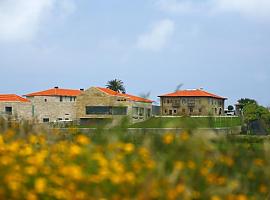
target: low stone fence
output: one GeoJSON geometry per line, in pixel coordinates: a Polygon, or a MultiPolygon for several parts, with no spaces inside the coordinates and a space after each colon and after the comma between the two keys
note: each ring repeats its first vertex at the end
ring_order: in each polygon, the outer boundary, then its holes
{"type": "MultiPolygon", "coordinates": [[[[128,128],[127,131],[128,134],[164,134],[169,133],[178,134],[183,132],[187,130],[183,128],[128,128]]],[[[199,128],[193,131],[196,133],[200,133],[202,134],[212,132],[213,134],[213,132],[217,134],[232,134],[237,135],[241,133],[241,126],[236,126],[238,127],[226,128],[199,128]]],[[[95,133],[99,130],[95,128],[76,128],[72,129],[68,128],[55,128],[58,130],[63,131],[72,130],[73,132],[76,131],[76,132],[88,134],[95,133]]],[[[104,131],[110,131],[110,129],[104,129],[104,131]]]]}

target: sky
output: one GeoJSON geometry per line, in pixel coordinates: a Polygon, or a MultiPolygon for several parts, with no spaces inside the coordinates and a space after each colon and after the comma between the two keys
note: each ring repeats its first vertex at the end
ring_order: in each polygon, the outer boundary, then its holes
{"type": "Polygon", "coordinates": [[[75,89],[86,88],[93,86],[105,86],[107,81],[115,78],[120,79],[125,83],[127,92],[136,95],[140,95],[149,93],[152,100],[158,101],[157,96],[175,91],[179,84],[183,84],[182,89],[190,89],[203,88],[208,91],[228,98],[227,104],[234,104],[240,98],[254,98],[262,105],[270,106],[270,94],[269,90],[270,78],[270,0],[138,0],[134,1],[114,0],[0,0],[0,72],[1,78],[0,93],[15,93],[21,95],[54,87],[75,89]]]}

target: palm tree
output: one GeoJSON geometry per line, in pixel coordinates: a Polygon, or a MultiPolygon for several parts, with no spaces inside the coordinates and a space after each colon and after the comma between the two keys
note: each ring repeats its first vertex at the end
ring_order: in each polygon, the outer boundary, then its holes
{"type": "Polygon", "coordinates": [[[115,80],[108,81],[106,85],[106,87],[117,92],[119,92],[126,93],[126,92],[123,81],[117,79],[113,79],[115,80]]]}

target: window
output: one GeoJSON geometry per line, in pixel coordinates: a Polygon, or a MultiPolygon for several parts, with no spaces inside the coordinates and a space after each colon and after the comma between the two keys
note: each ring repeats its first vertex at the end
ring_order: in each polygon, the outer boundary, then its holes
{"type": "Polygon", "coordinates": [[[60,97],[60,102],[64,101],[63,100],[63,97],[61,95],[60,97]]]}
{"type": "Polygon", "coordinates": [[[147,109],[147,117],[151,117],[151,109],[147,109]]]}
{"type": "Polygon", "coordinates": [[[167,113],[167,109],[165,109],[164,112],[167,113]]]}
{"type": "Polygon", "coordinates": [[[182,99],[182,104],[186,104],[186,99],[182,99]]]}
{"type": "Polygon", "coordinates": [[[171,103],[169,102],[171,101],[167,100],[167,104],[171,103]]]}
{"type": "Polygon", "coordinates": [[[58,121],[62,121],[62,118],[58,118],[58,121]]]}
{"type": "Polygon", "coordinates": [[[70,97],[70,102],[74,101],[73,100],[73,97],[70,97]]]}
{"type": "Polygon", "coordinates": [[[144,108],[139,108],[139,116],[143,116],[144,114],[144,108]]]}
{"type": "Polygon", "coordinates": [[[43,123],[48,123],[50,121],[49,118],[43,118],[43,123]]]}
{"type": "Polygon", "coordinates": [[[12,107],[5,107],[5,113],[9,115],[12,115],[12,107]]]}
{"type": "Polygon", "coordinates": [[[44,99],[44,102],[47,102],[47,99],[44,99]]]}
{"type": "Polygon", "coordinates": [[[65,121],[69,121],[69,118],[65,118],[65,121]]]}
{"type": "Polygon", "coordinates": [[[171,110],[169,110],[169,115],[172,115],[173,111],[171,110]]]}
{"type": "Polygon", "coordinates": [[[127,115],[127,107],[112,107],[112,115],[127,115]]]}
{"type": "Polygon", "coordinates": [[[190,108],[190,113],[193,113],[193,108],[190,108]]]}
{"type": "Polygon", "coordinates": [[[107,115],[111,114],[111,110],[110,107],[104,106],[87,106],[86,109],[86,114],[89,115],[107,115]]]}
{"type": "Polygon", "coordinates": [[[202,111],[201,107],[199,110],[199,113],[203,112],[202,111]]]}
{"type": "Polygon", "coordinates": [[[174,110],[175,115],[177,112],[177,110],[174,110]]]}
{"type": "Polygon", "coordinates": [[[86,109],[86,114],[89,115],[127,115],[127,107],[117,107],[101,106],[87,106],[86,109]]]}

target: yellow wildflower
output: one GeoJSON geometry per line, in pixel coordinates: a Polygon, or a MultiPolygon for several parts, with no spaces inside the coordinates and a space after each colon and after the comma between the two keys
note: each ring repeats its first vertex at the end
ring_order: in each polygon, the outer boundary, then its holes
{"type": "Polygon", "coordinates": [[[90,144],[90,139],[87,137],[83,135],[79,135],[78,137],[77,135],[76,141],[78,144],[85,145],[90,144]]]}
{"type": "Polygon", "coordinates": [[[38,143],[38,139],[37,136],[33,135],[32,134],[29,138],[29,142],[32,144],[34,144],[38,143]]]}
{"type": "Polygon", "coordinates": [[[132,153],[133,152],[135,148],[133,144],[131,143],[127,143],[129,144],[125,144],[124,147],[125,152],[130,153],[132,153]]]}
{"type": "Polygon", "coordinates": [[[173,142],[174,138],[173,134],[168,133],[164,135],[163,138],[163,143],[167,144],[171,144],[173,142]]]}
{"type": "Polygon", "coordinates": [[[33,166],[29,166],[24,169],[24,170],[27,175],[35,175],[37,172],[37,168],[33,166]]]}
{"type": "Polygon", "coordinates": [[[188,167],[188,168],[192,169],[192,170],[196,168],[196,164],[192,161],[188,161],[187,165],[188,167]]]}
{"type": "Polygon", "coordinates": [[[238,195],[237,194],[236,200],[247,200],[248,199],[246,195],[242,194],[238,195]]]}
{"type": "Polygon", "coordinates": [[[185,185],[183,184],[178,184],[176,187],[176,191],[178,194],[182,194],[185,190],[185,185]]]}
{"type": "Polygon", "coordinates": [[[35,191],[38,193],[44,193],[46,188],[46,179],[44,178],[39,178],[35,180],[35,191]]]}
{"type": "Polygon", "coordinates": [[[264,161],[261,159],[256,159],[252,162],[256,165],[259,166],[263,166],[264,165],[264,161]]]}
{"type": "Polygon", "coordinates": [[[259,190],[260,193],[267,193],[268,191],[267,187],[265,186],[267,185],[262,185],[264,184],[260,185],[259,190]]]}
{"type": "Polygon", "coordinates": [[[135,175],[131,172],[129,172],[125,174],[125,180],[130,183],[133,184],[135,181],[135,175]]]}
{"type": "Polygon", "coordinates": [[[174,166],[176,170],[181,171],[184,167],[184,163],[181,161],[177,161],[174,166]]]}
{"type": "Polygon", "coordinates": [[[180,134],[180,139],[183,141],[185,141],[189,139],[189,134],[186,132],[184,132],[180,134]]]}
{"type": "Polygon", "coordinates": [[[3,146],[4,145],[4,141],[2,135],[0,135],[0,146],[3,146]]]}
{"type": "Polygon", "coordinates": [[[70,154],[71,156],[75,156],[79,155],[82,151],[81,147],[77,145],[71,145],[70,150],[70,154]]]}
{"type": "Polygon", "coordinates": [[[215,195],[211,197],[211,200],[221,200],[221,198],[219,196],[215,195]]]}
{"type": "Polygon", "coordinates": [[[33,193],[31,192],[27,194],[27,200],[38,200],[38,197],[33,193]]]}

